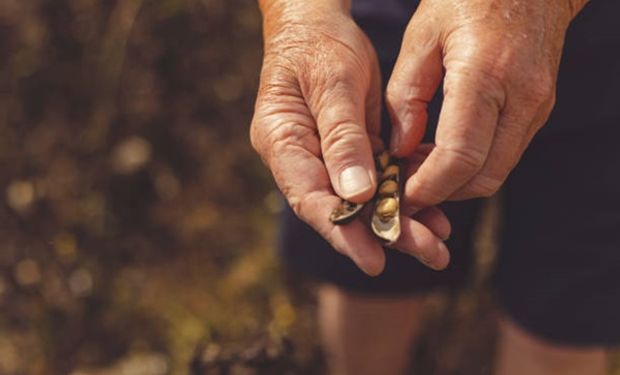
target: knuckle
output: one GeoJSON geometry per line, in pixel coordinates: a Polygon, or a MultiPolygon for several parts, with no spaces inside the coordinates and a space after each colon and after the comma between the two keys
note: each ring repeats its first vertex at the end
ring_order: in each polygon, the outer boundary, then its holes
{"type": "Polygon", "coordinates": [[[398,103],[404,102],[411,98],[412,89],[408,89],[408,83],[410,82],[403,79],[402,74],[400,70],[396,70],[392,73],[393,75],[388,82],[385,91],[385,98],[386,102],[399,104],[398,103]]]}
{"type": "Polygon", "coordinates": [[[515,91],[515,96],[522,106],[528,110],[546,114],[550,113],[555,103],[556,97],[556,92],[555,79],[552,73],[545,70],[530,75],[526,77],[522,77],[515,91]]]}
{"type": "Polygon", "coordinates": [[[356,71],[356,63],[352,64],[342,60],[340,60],[331,62],[327,70],[327,80],[336,84],[347,85],[353,83],[353,76],[352,72],[356,71]]]}
{"type": "Polygon", "coordinates": [[[447,148],[441,148],[437,146],[438,151],[443,151],[446,155],[446,159],[448,163],[448,168],[452,170],[460,170],[464,172],[474,173],[481,169],[484,164],[486,158],[486,154],[472,148],[457,147],[447,148]]]}
{"type": "Polygon", "coordinates": [[[476,95],[480,97],[484,103],[486,103],[490,107],[499,111],[505,106],[506,98],[506,94],[505,81],[492,74],[486,74],[486,78],[482,79],[481,84],[478,88],[476,95]]]}
{"type": "Polygon", "coordinates": [[[357,114],[359,108],[364,105],[365,92],[358,82],[353,79],[345,77],[341,77],[320,81],[316,81],[312,85],[305,88],[308,95],[308,106],[313,109],[317,114],[317,123],[331,126],[336,122],[343,122],[343,120],[349,120],[353,121],[353,117],[357,114]]]}
{"type": "Polygon", "coordinates": [[[443,201],[446,196],[444,191],[442,191],[441,186],[438,187],[429,180],[416,177],[416,179],[409,179],[405,185],[404,194],[405,204],[415,207],[428,207],[433,206],[443,201]]]}
{"type": "Polygon", "coordinates": [[[249,132],[251,145],[261,156],[266,151],[265,149],[275,138],[288,136],[280,133],[290,130],[291,124],[286,124],[286,118],[291,117],[291,113],[296,118],[302,117],[299,114],[305,106],[301,105],[302,100],[300,99],[299,90],[296,80],[292,72],[277,68],[271,67],[263,72],[257,95],[254,114],[250,126],[249,132]]]}
{"type": "Polygon", "coordinates": [[[532,77],[532,82],[531,86],[527,90],[531,100],[538,104],[542,103],[546,103],[554,101],[555,95],[555,89],[554,80],[547,74],[540,74],[532,77]]]}
{"type": "Polygon", "coordinates": [[[291,98],[299,96],[299,88],[297,74],[289,69],[271,67],[268,73],[263,73],[260,83],[257,95],[257,104],[275,104],[285,102],[291,98]]]}
{"type": "Polygon", "coordinates": [[[477,197],[490,197],[494,195],[499,189],[503,185],[504,178],[496,176],[484,174],[480,174],[471,181],[467,190],[469,191],[469,195],[477,197]]]}
{"type": "Polygon", "coordinates": [[[330,124],[322,135],[321,143],[323,151],[329,157],[336,153],[348,152],[350,150],[354,150],[361,140],[363,142],[363,137],[360,133],[360,127],[355,123],[353,119],[344,118],[330,124]]]}
{"type": "Polygon", "coordinates": [[[431,26],[426,18],[422,17],[416,17],[414,16],[404,32],[403,39],[403,46],[408,50],[428,51],[436,47],[439,36],[435,28],[431,26]]]}
{"type": "Polygon", "coordinates": [[[275,104],[288,99],[296,94],[294,83],[280,82],[271,81],[269,82],[263,82],[260,87],[258,93],[257,97],[258,102],[263,103],[270,103],[275,104]]]}
{"type": "Polygon", "coordinates": [[[402,102],[402,97],[401,92],[399,85],[392,80],[391,79],[386,88],[385,93],[385,101],[387,105],[392,107],[396,107],[400,106],[402,102]]]}
{"type": "Polygon", "coordinates": [[[269,125],[266,125],[264,120],[260,121],[255,120],[250,128],[250,139],[252,145],[268,166],[273,158],[284,155],[290,152],[297,152],[303,150],[317,156],[320,151],[320,147],[316,133],[310,126],[288,120],[275,118],[269,125]]]}
{"type": "Polygon", "coordinates": [[[299,138],[300,136],[296,126],[287,122],[280,122],[276,121],[273,125],[271,125],[270,129],[266,130],[267,134],[266,133],[265,137],[268,143],[274,145],[279,142],[286,142],[293,141],[299,138]]]}
{"type": "Polygon", "coordinates": [[[385,99],[386,103],[390,109],[396,112],[407,112],[414,113],[425,112],[427,108],[427,102],[420,94],[420,88],[416,86],[411,86],[406,89],[402,89],[398,84],[393,83],[388,85],[385,95],[385,99]]]}
{"type": "Polygon", "coordinates": [[[336,56],[341,55],[335,52],[330,56],[316,56],[303,63],[299,76],[302,85],[307,91],[316,90],[322,91],[339,89],[346,90],[353,86],[358,85],[361,81],[366,82],[367,75],[366,70],[356,58],[351,58],[346,56],[339,58],[336,56]]]}
{"type": "Polygon", "coordinates": [[[506,79],[503,74],[498,74],[498,72],[486,72],[482,71],[478,80],[476,95],[481,98],[484,103],[498,111],[503,108],[506,102],[506,79]]]}
{"type": "Polygon", "coordinates": [[[494,110],[499,111],[504,107],[506,102],[508,75],[504,69],[497,67],[484,67],[472,66],[471,62],[465,62],[458,64],[453,62],[448,69],[445,79],[443,89],[445,97],[462,94],[466,92],[478,99],[481,103],[494,110]]]}
{"type": "Polygon", "coordinates": [[[338,100],[340,98],[349,98],[358,97],[363,88],[355,77],[356,76],[349,71],[344,70],[341,72],[331,72],[326,79],[322,90],[320,91],[325,101],[321,104],[327,105],[334,100],[338,100]]]}
{"type": "Polygon", "coordinates": [[[290,131],[289,126],[272,124],[268,126],[264,119],[257,119],[255,116],[250,127],[250,142],[254,150],[267,162],[270,160],[273,153],[273,149],[278,146],[278,141],[287,138],[288,134],[290,131]]]}
{"type": "Polygon", "coordinates": [[[309,129],[303,126],[290,123],[281,123],[281,124],[274,126],[267,137],[267,143],[271,145],[272,154],[279,154],[284,153],[286,147],[293,146],[300,146],[304,149],[311,151],[314,149],[312,142],[314,133],[309,129]]]}
{"type": "Polygon", "coordinates": [[[311,214],[317,210],[312,209],[316,204],[317,198],[316,193],[312,192],[305,194],[300,196],[291,194],[291,189],[283,189],[283,192],[287,198],[289,204],[295,215],[307,223],[311,225],[311,214]]]}
{"type": "Polygon", "coordinates": [[[299,217],[305,220],[308,220],[307,212],[312,212],[311,206],[313,202],[314,198],[312,194],[306,194],[301,196],[298,200],[297,198],[294,210],[299,217]]]}
{"type": "Polygon", "coordinates": [[[288,196],[283,190],[283,192],[287,198],[289,204],[291,208],[297,217],[302,218],[303,218],[302,213],[302,208],[305,204],[302,200],[301,198],[294,196],[288,196]]]}

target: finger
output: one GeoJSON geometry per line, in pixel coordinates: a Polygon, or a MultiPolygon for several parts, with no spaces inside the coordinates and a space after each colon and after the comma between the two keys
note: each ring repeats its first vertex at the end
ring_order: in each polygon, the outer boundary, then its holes
{"type": "Polygon", "coordinates": [[[421,223],[403,216],[401,219],[401,234],[399,240],[392,246],[403,252],[413,256],[429,267],[435,270],[441,270],[447,267],[450,260],[450,255],[446,246],[440,238],[434,234],[431,230],[421,223]]]}
{"type": "Polygon", "coordinates": [[[388,84],[386,92],[386,104],[393,124],[390,150],[395,156],[402,157],[409,155],[422,140],[426,127],[428,117],[427,106],[432,99],[442,79],[443,69],[438,39],[433,25],[429,23],[427,18],[414,16],[405,33],[400,53],[388,84]]]}
{"type": "Polygon", "coordinates": [[[432,206],[425,209],[417,213],[413,218],[414,220],[419,222],[426,226],[435,235],[441,239],[441,240],[445,241],[449,238],[451,231],[451,225],[449,220],[445,214],[440,208],[436,206],[432,206]]]}
{"type": "Polygon", "coordinates": [[[344,226],[336,226],[328,220],[331,211],[339,204],[340,200],[332,191],[325,167],[320,159],[298,144],[283,143],[276,146],[275,155],[271,160],[270,166],[272,170],[276,181],[285,195],[289,203],[297,215],[312,227],[332,245],[336,250],[352,259],[359,268],[369,275],[377,275],[382,272],[385,262],[385,256],[383,250],[362,222],[357,220],[344,226]]]}
{"type": "Polygon", "coordinates": [[[316,120],[321,142],[322,155],[333,187],[339,196],[350,201],[360,203],[370,200],[374,194],[376,185],[375,166],[370,140],[366,127],[366,115],[365,107],[368,88],[352,79],[343,79],[339,78],[332,82],[319,94],[319,98],[314,98],[318,93],[311,94],[307,101],[316,120]]]}
{"type": "Polygon", "coordinates": [[[432,206],[444,201],[465,184],[479,171],[486,161],[496,128],[500,110],[504,105],[504,89],[498,80],[487,74],[454,64],[448,67],[444,83],[444,100],[440,114],[436,137],[436,146],[413,176],[406,182],[405,195],[410,204],[420,207],[432,206]]]}
{"type": "Polygon", "coordinates": [[[405,179],[407,179],[416,173],[422,164],[431,153],[435,146],[434,144],[426,143],[420,145],[415,149],[414,153],[409,155],[405,160],[405,164],[404,173],[405,179]]]}
{"type": "MultiPolygon", "coordinates": [[[[404,159],[403,176],[404,181],[407,181],[410,177],[414,175],[436,145],[433,144],[425,143],[419,145],[411,155],[404,159]]],[[[402,214],[411,217],[422,208],[414,205],[403,195],[402,206],[402,214]]]]}
{"type": "Polygon", "coordinates": [[[554,98],[550,97],[539,106],[535,108],[525,105],[513,105],[507,104],[506,108],[502,113],[488,157],[482,168],[474,178],[450,197],[451,200],[461,200],[482,196],[487,197],[495,194],[503,184],[511,171],[515,168],[521,157],[534,135],[546,121],[553,106],[554,98]]]}
{"type": "Polygon", "coordinates": [[[372,53],[372,57],[374,60],[372,66],[372,72],[369,90],[366,99],[366,128],[370,139],[373,156],[385,149],[380,133],[381,131],[381,104],[382,100],[381,81],[381,74],[378,60],[376,54],[372,53]]]}

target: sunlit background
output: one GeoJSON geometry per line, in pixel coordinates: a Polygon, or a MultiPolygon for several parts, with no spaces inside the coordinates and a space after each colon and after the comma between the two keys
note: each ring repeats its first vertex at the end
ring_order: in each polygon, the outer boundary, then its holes
{"type": "MultiPolygon", "coordinates": [[[[281,271],[273,250],[281,201],[268,173],[249,146],[248,133],[261,58],[260,18],[255,2],[243,0],[0,0],[0,313],[0,374],[145,375],[184,374],[324,374],[324,364],[315,331],[313,286],[281,271]]],[[[413,354],[419,374],[489,374],[492,363],[495,310],[485,286],[487,266],[492,263],[493,231],[497,207],[490,207],[479,233],[480,271],[463,294],[436,296],[429,306],[430,318],[420,347],[413,354]]]]}

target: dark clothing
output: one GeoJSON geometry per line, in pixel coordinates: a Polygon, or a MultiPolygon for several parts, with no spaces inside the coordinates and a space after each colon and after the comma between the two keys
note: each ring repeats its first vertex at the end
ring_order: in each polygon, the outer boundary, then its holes
{"type": "Polygon", "coordinates": [[[352,14],[357,19],[373,20],[379,22],[396,25],[402,30],[419,4],[419,0],[352,0],[352,14]]]}
{"type": "MultiPolygon", "coordinates": [[[[620,13],[620,0],[597,0],[590,3],[574,21],[569,30],[559,74],[557,104],[548,122],[535,138],[504,186],[501,196],[503,200],[502,237],[493,284],[503,309],[517,322],[534,333],[555,341],[583,345],[620,345],[620,146],[620,29],[617,24],[620,13]]],[[[465,283],[472,266],[472,234],[481,201],[451,202],[443,206],[454,228],[448,244],[453,259],[447,270],[440,272],[429,270],[412,257],[393,250],[386,250],[387,266],[383,274],[375,278],[367,277],[347,258],[336,252],[318,235],[287,210],[284,214],[280,247],[283,258],[287,264],[316,278],[357,292],[391,294],[420,293],[436,287],[457,288],[465,283]]],[[[385,84],[393,67],[405,26],[413,11],[414,1],[388,1],[354,0],[354,16],[378,49],[385,84]]],[[[427,141],[432,140],[441,98],[438,94],[429,107],[429,130],[427,141]]],[[[388,119],[384,112],[385,138],[389,132],[388,119]]]]}

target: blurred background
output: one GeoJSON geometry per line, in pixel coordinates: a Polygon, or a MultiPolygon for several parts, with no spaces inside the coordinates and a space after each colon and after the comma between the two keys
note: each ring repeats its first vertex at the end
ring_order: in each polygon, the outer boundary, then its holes
{"type": "MultiPolygon", "coordinates": [[[[253,0],[0,0],[0,374],[162,374],[324,374],[324,363],[316,335],[315,302],[312,285],[281,270],[273,251],[281,200],[269,174],[249,146],[248,133],[261,59],[260,15],[253,0]]],[[[419,374],[488,374],[492,365],[495,308],[485,285],[492,254],[497,207],[491,205],[479,230],[479,271],[469,287],[459,295],[436,295],[429,305],[429,318],[420,347],[412,354],[419,374]]]]}

